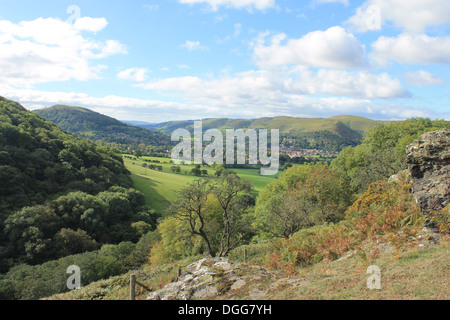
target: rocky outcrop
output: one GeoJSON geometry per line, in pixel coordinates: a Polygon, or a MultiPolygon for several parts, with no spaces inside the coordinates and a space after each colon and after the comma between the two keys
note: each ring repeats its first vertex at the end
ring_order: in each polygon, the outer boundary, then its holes
{"type": "Polygon", "coordinates": [[[424,215],[428,215],[432,211],[440,211],[450,204],[450,129],[445,129],[439,131],[424,133],[419,140],[414,142],[407,147],[406,161],[412,184],[412,192],[421,211],[424,215]]]}
{"type": "Polygon", "coordinates": [[[259,266],[253,266],[232,262],[225,258],[206,258],[193,263],[185,268],[184,272],[176,281],[169,284],[161,289],[150,293],[146,300],[172,300],[213,299],[219,296],[224,297],[235,294],[238,290],[242,291],[245,297],[252,300],[262,299],[272,292],[277,290],[281,286],[301,286],[308,282],[302,278],[287,277],[283,273],[276,271],[269,271],[259,266]],[[260,284],[265,282],[265,286],[260,284]]]}

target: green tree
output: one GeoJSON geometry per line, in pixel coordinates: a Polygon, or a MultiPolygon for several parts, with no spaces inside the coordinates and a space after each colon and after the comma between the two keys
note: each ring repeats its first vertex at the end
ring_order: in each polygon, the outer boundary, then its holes
{"type": "Polygon", "coordinates": [[[76,231],[66,228],[62,228],[55,236],[55,248],[57,257],[62,257],[75,254],[82,253],[89,251],[95,251],[98,247],[97,243],[88,235],[86,231],[79,229],[76,231]]]}
{"type": "Polygon", "coordinates": [[[181,190],[179,198],[171,204],[169,210],[178,220],[186,222],[189,227],[190,232],[194,235],[197,235],[201,237],[207,246],[208,252],[212,257],[216,257],[216,251],[210,235],[208,234],[206,230],[208,222],[207,218],[206,205],[209,193],[211,192],[211,184],[210,180],[206,179],[204,180],[196,180],[187,187],[181,190]]]}
{"type": "Polygon", "coordinates": [[[195,167],[191,169],[191,174],[197,176],[201,176],[202,173],[200,168],[202,167],[200,165],[196,165],[195,167]]]}
{"type": "Polygon", "coordinates": [[[343,218],[346,209],[351,203],[351,196],[350,187],[346,179],[325,165],[317,164],[318,165],[298,166],[291,167],[281,175],[279,179],[268,185],[259,195],[254,212],[254,225],[261,237],[281,237],[288,238],[301,229],[307,227],[328,222],[337,222],[343,218]]]}
{"type": "Polygon", "coordinates": [[[414,118],[403,121],[396,121],[385,124],[381,124],[370,129],[366,133],[361,145],[344,149],[339,155],[337,159],[333,160],[331,164],[332,168],[345,175],[349,178],[354,192],[359,193],[366,189],[370,183],[380,180],[385,180],[397,173],[405,167],[405,147],[415,140],[419,139],[420,135],[426,132],[438,130],[446,128],[450,128],[450,122],[443,120],[432,120],[424,118],[414,118]]]}
{"type": "Polygon", "coordinates": [[[187,227],[192,235],[199,236],[203,241],[210,256],[226,256],[235,247],[239,244],[244,237],[242,231],[243,227],[241,222],[242,214],[249,205],[247,197],[252,185],[248,182],[239,178],[236,174],[229,174],[216,179],[211,179],[197,180],[180,192],[180,196],[170,207],[170,212],[187,227]]]}
{"type": "Polygon", "coordinates": [[[240,225],[242,214],[247,206],[245,201],[241,201],[242,197],[250,192],[252,185],[247,181],[242,179],[237,175],[233,173],[233,174],[224,175],[218,180],[212,189],[212,193],[219,203],[222,213],[223,224],[222,235],[220,241],[220,249],[218,253],[219,257],[227,256],[231,250],[235,248],[241,241],[243,237],[241,232],[242,226],[240,225]]]}

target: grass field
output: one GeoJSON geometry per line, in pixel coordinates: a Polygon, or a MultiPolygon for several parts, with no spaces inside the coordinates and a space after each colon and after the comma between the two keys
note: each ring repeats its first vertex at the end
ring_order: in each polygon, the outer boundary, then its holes
{"type": "MultiPolygon", "coordinates": [[[[174,173],[170,170],[174,165],[170,163],[170,158],[146,157],[132,159],[124,158],[125,165],[130,172],[135,188],[144,194],[147,204],[163,216],[166,216],[166,210],[172,201],[176,199],[180,190],[195,180],[203,178],[195,176],[189,174],[194,165],[180,165],[181,173],[174,173]],[[162,171],[154,170],[142,166],[144,163],[162,166],[162,171]],[[145,160],[156,161],[160,163],[153,163],[145,162],[145,160]]],[[[275,180],[277,176],[261,176],[258,169],[233,169],[241,178],[250,182],[253,186],[252,194],[256,195],[262,190],[271,182],[275,180]]],[[[215,171],[212,167],[202,166],[201,170],[208,170],[208,176],[214,176],[215,171]]]]}

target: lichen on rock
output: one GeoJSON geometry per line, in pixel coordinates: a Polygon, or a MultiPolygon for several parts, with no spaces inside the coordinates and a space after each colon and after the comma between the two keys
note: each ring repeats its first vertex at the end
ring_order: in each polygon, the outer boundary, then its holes
{"type": "Polygon", "coordinates": [[[426,216],[433,211],[440,211],[450,204],[450,129],[444,129],[439,131],[429,132],[422,135],[418,141],[415,141],[407,147],[406,161],[412,181],[412,192],[422,213],[426,216]]]}

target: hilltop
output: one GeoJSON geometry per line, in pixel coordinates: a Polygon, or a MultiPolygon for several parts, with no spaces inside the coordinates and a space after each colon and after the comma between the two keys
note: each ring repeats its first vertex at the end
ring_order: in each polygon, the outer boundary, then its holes
{"type": "MultiPolygon", "coordinates": [[[[379,124],[377,121],[361,117],[343,115],[329,118],[309,118],[281,117],[250,119],[238,119],[220,118],[202,119],[203,130],[216,129],[223,131],[227,129],[279,129],[284,146],[306,149],[315,149],[331,151],[339,151],[348,146],[355,146],[359,144],[367,130],[379,124]]],[[[172,121],[155,124],[135,121],[122,122],[113,118],[85,108],[61,105],[56,105],[46,109],[37,110],[34,112],[55,123],[62,128],[77,135],[94,141],[113,144],[122,150],[133,149],[142,149],[149,145],[161,151],[166,147],[171,145],[170,136],[175,129],[183,128],[193,132],[195,120],[172,121]]]]}
{"type": "MultiPolygon", "coordinates": [[[[279,129],[281,137],[292,141],[289,145],[300,148],[305,148],[338,151],[347,146],[354,146],[360,143],[365,132],[379,123],[370,119],[352,116],[339,116],[330,118],[309,118],[281,117],[250,119],[236,119],[220,118],[206,119],[202,120],[203,130],[216,129],[223,131],[227,129],[279,129]]],[[[169,134],[175,130],[181,128],[187,129],[192,132],[194,129],[194,120],[187,120],[185,121],[173,121],[156,124],[139,125],[142,127],[158,131],[169,134]]]]}
{"type": "Polygon", "coordinates": [[[167,145],[170,145],[170,138],[166,134],[127,124],[116,119],[85,108],[62,105],[56,105],[52,107],[34,111],[39,115],[56,124],[64,130],[71,132],[80,137],[86,138],[93,141],[98,141],[111,144],[122,150],[126,150],[129,148],[132,150],[147,146],[162,147],[159,149],[164,150],[167,145]]]}

